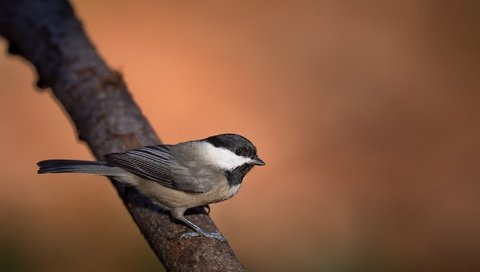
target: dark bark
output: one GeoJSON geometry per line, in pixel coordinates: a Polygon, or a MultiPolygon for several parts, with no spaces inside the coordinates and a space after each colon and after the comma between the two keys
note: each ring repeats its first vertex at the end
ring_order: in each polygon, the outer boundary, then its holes
{"type": "MultiPolygon", "coordinates": [[[[101,159],[103,154],[122,151],[141,146],[161,143],[133,100],[119,72],[110,69],[101,58],[85,34],[69,3],[63,0],[0,0],[0,33],[9,43],[9,53],[20,55],[32,63],[38,74],[37,87],[42,88],[50,87],[57,98],[71,118],[78,132],[79,138],[87,143],[97,158],[101,159]]],[[[135,190],[112,182],[140,230],[149,244],[168,271],[244,271],[243,267],[228,244],[214,239],[198,238],[178,240],[179,235],[188,230],[185,226],[173,222],[167,213],[161,212],[153,206],[149,200],[135,190]]],[[[218,231],[209,216],[202,211],[188,217],[204,229],[218,231]]]]}

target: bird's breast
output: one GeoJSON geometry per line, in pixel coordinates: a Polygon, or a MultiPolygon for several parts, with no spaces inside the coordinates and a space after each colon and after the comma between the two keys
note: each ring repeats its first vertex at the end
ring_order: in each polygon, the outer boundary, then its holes
{"type": "Polygon", "coordinates": [[[231,186],[226,179],[222,179],[210,190],[206,192],[197,194],[193,193],[190,193],[174,189],[164,186],[159,183],[145,180],[141,181],[136,187],[145,195],[150,198],[169,208],[183,207],[188,208],[200,206],[223,201],[232,197],[238,192],[241,184],[231,186]]]}
{"type": "Polygon", "coordinates": [[[238,185],[230,186],[229,186],[228,190],[225,195],[225,199],[231,198],[232,197],[239,191],[241,184],[236,184],[238,185]]]}

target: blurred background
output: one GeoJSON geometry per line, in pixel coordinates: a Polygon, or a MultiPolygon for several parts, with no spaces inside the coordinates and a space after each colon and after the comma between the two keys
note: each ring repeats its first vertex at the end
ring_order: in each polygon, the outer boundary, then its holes
{"type": "MultiPolygon", "coordinates": [[[[135,100],[165,143],[174,143],[224,132],[240,133],[254,142],[268,166],[254,169],[247,177],[239,194],[229,201],[213,205],[211,215],[249,271],[480,271],[480,15],[479,1],[225,1],[109,1],[73,0],[73,5],[87,32],[109,65],[122,72],[135,100]]],[[[110,183],[104,178],[85,175],[36,175],[36,161],[49,158],[91,159],[92,155],[84,143],[78,141],[72,124],[49,91],[38,91],[34,85],[36,77],[31,65],[22,59],[3,53],[0,60],[0,271],[158,271],[161,266],[143,239],[110,183]]],[[[6,40],[0,40],[0,47],[6,52],[6,40]]]]}

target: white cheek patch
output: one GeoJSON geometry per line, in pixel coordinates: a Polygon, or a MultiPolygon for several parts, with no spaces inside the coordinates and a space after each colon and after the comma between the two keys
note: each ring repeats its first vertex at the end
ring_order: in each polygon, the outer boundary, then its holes
{"type": "Polygon", "coordinates": [[[208,142],[203,143],[204,152],[206,159],[215,165],[224,170],[231,170],[246,163],[249,163],[253,161],[252,159],[247,157],[239,156],[227,149],[223,148],[218,148],[208,142]]]}

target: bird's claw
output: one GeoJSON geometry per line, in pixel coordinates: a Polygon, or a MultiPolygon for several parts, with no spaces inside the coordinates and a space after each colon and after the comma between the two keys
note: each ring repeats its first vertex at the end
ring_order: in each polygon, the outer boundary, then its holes
{"type": "Polygon", "coordinates": [[[220,241],[225,241],[225,238],[218,232],[201,232],[203,233],[195,232],[189,232],[182,234],[179,238],[179,240],[191,238],[201,236],[203,236],[207,238],[212,238],[216,239],[220,241]]]}

